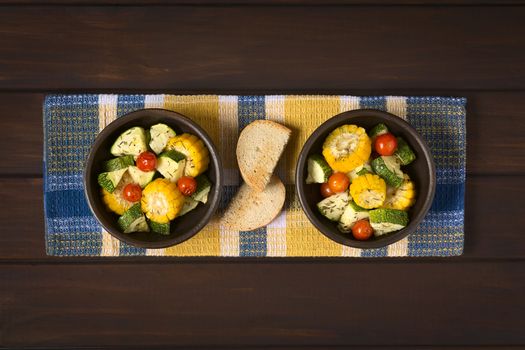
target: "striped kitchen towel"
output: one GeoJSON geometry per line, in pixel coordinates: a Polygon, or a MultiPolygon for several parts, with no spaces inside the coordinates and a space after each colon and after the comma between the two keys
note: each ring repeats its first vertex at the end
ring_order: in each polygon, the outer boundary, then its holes
{"type": "Polygon", "coordinates": [[[466,115],[464,98],[410,97],[296,96],[228,96],[206,95],[183,96],[171,95],[87,95],[51,95],[46,97],[44,108],[44,190],[47,254],[58,256],[230,256],[283,257],[306,256],[313,257],[330,256],[373,257],[398,256],[453,256],[462,254],[464,238],[464,212],[466,115]],[[203,127],[215,142],[222,158],[226,177],[219,213],[223,210],[238,188],[240,181],[235,155],[236,142],[239,130],[255,119],[267,119],[277,121],[292,129],[293,134],[277,170],[287,187],[287,197],[284,211],[267,227],[247,232],[229,231],[219,225],[217,217],[193,238],[177,246],[164,249],[140,249],[116,240],[102,229],[90,211],[84,196],[82,178],[84,163],[97,133],[113,120],[129,112],[144,108],[162,108],[178,112],[191,118],[203,127]],[[333,242],[317,231],[302,212],[293,184],[295,164],[302,145],[317,126],[337,113],[360,108],[373,108],[387,111],[407,120],[420,132],[431,148],[437,170],[437,188],[432,208],[415,233],[400,241],[385,248],[364,250],[347,247],[333,242]]]}

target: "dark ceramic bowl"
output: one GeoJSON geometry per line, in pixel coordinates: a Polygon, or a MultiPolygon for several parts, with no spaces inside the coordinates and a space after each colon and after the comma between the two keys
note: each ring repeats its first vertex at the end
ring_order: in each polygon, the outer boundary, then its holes
{"type": "Polygon", "coordinates": [[[223,178],[221,162],[216,148],[205,131],[194,122],[180,114],[171,111],[159,109],[148,109],[133,112],[116,119],[99,133],[92,147],[85,166],[84,177],[85,193],[90,207],[94,215],[105,229],[116,238],[138,247],[147,248],[161,248],[176,245],[190,238],[200,231],[209,221],[219,205],[220,194],[223,178]],[[171,235],[163,235],[151,232],[123,234],[117,224],[118,216],[107,210],[102,200],[100,187],[97,182],[97,176],[103,171],[102,166],[103,162],[115,157],[110,154],[110,148],[119,135],[126,130],[135,126],[142,126],[146,129],[155,124],[161,122],[167,124],[174,129],[177,134],[185,132],[197,135],[204,143],[210,152],[210,164],[206,173],[213,184],[206,204],[199,204],[196,209],[171,222],[171,235]]]}
{"type": "Polygon", "coordinates": [[[296,169],[296,189],[303,209],[310,221],[327,237],[339,243],[356,248],[379,248],[398,241],[412,233],[423,219],[431,206],[434,195],[436,183],[435,167],[429,148],[417,131],[401,118],[379,110],[361,109],[342,113],[331,118],[315,130],[304,145],[300,154],[296,169]],[[416,203],[408,212],[410,220],[409,224],[404,229],[378,237],[373,236],[370,240],[364,241],[355,240],[351,233],[345,234],[338,230],[337,223],[331,221],[321,215],[317,209],[316,204],[323,199],[320,193],[320,184],[304,184],[307,176],[307,160],[308,156],[315,153],[320,154],[322,150],[322,145],[329,133],[339,126],[346,124],[355,124],[368,130],[379,123],[384,123],[394,135],[403,137],[415,152],[416,160],[407,166],[403,166],[402,170],[410,176],[416,187],[416,203]]]}

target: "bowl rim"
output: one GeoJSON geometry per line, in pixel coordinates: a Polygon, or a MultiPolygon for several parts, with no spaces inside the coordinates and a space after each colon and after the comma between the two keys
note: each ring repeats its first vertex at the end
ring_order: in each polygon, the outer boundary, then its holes
{"type": "Polygon", "coordinates": [[[161,108],[143,108],[125,114],[117,118],[102,129],[97,135],[95,140],[91,146],[89,153],[84,164],[83,179],[84,192],[90,209],[97,221],[106,231],[119,240],[137,247],[144,248],[164,248],[177,245],[185,241],[194,236],[206,226],[216,211],[220,203],[221,191],[224,179],[222,164],[218,151],[211,138],[206,131],[195,122],[189,118],[177,112],[161,108]],[[134,239],[131,234],[126,234],[109,226],[104,224],[98,217],[104,208],[98,208],[94,203],[94,197],[97,191],[92,191],[88,190],[88,184],[90,180],[88,173],[92,173],[94,158],[96,153],[94,150],[99,148],[101,143],[116,129],[140,119],[156,113],[160,116],[173,119],[173,124],[178,125],[182,124],[195,132],[200,139],[204,142],[208,149],[210,154],[210,161],[216,169],[216,180],[213,188],[209,195],[209,199],[206,205],[209,205],[205,213],[195,226],[181,235],[172,236],[168,235],[166,239],[150,242],[134,239]]]}
{"type": "Polygon", "coordinates": [[[436,173],[435,164],[431,153],[427,143],[417,131],[405,120],[393,114],[381,110],[371,109],[358,109],[340,113],[328,119],[315,129],[304,144],[299,155],[296,166],[295,181],[295,185],[301,206],[304,212],[312,224],[323,234],[330,239],[346,246],[363,249],[381,248],[394,243],[406,237],[414,231],[426,215],[431,207],[435,193],[436,185],[436,173]],[[380,239],[369,241],[359,241],[348,237],[344,237],[342,233],[335,233],[330,230],[325,230],[321,222],[315,215],[307,201],[304,192],[305,185],[304,180],[305,171],[304,173],[305,164],[310,153],[312,145],[320,136],[324,132],[342,125],[346,122],[351,123],[351,119],[358,116],[362,117],[371,116],[379,117],[384,119],[386,124],[390,122],[401,125],[407,132],[413,136],[423,151],[423,156],[429,169],[429,177],[430,190],[426,192],[423,199],[424,203],[420,211],[416,214],[405,228],[380,239]]]}

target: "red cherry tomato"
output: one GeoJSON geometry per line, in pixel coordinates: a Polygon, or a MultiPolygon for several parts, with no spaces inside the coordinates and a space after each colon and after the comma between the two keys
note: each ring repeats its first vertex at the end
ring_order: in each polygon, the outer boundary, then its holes
{"type": "Polygon", "coordinates": [[[325,198],[330,196],[334,194],[334,193],[330,188],[329,184],[327,183],[322,183],[321,186],[320,191],[321,189],[321,195],[325,198]]]}
{"type": "Polygon", "coordinates": [[[155,170],[156,169],[157,159],[155,154],[151,152],[147,151],[145,151],[140,154],[137,159],[136,163],[138,168],[141,170],[146,172],[155,170]]]}
{"type": "Polygon", "coordinates": [[[370,224],[368,220],[364,219],[356,222],[352,228],[352,233],[355,239],[358,240],[367,240],[371,237],[373,233],[373,229],[370,224]]]}
{"type": "Polygon", "coordinates": [[[329,177],[328,182],[330,188],[332,192],[337,193],[345,191],[349,186],[350,184],[349,177],[348,179],[347,175],[341,172],[335,172],[329,177]]]}
{"type": "Polygon", "coordinates": [[[140,200],[142,195],[142,190],[140,186],[136,184],[130,183],[125,186],[122,193],[123,198],[128,201],[132,202],[136,202],[140,200]]]}
{"type": "Polygon", "coordinates": [[[390,133],[386,133],[386,134],[379,135],[375,140],[374,144],[374,148],[377,153],[382,156],[390,156],[394,153],[397,148],[397,141],[395,137],[395,136],[390,133]]]}
{"type": "Polygon", "coordinates": [[[196,190],[197,186],[197,183],[195,179],[191,177],[187,176],[182,176],[177,182],[177,184],[178,188],[183,195],[188,196],[192,195],[196,190]]]}

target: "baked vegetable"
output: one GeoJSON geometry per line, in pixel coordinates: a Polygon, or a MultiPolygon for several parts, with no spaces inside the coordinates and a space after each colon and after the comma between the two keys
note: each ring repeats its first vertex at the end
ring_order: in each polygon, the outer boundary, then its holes
{"type": "Polygon", "coordinates": [[[153,221],[149,221],[149,225],[151,229],[151,231],[164,235],[169,235],[170,233],[170,223],[160,223],[153,221]]]}
{"type": "Polygon", "coordinates": [[[121,229],[124,233],[141,232],[149,232],[149,228],[143,213],[142,212],[139,204],[137,203],[129,208],[118,220],[118,224],[121,229]]]}
{"type": "Polygon", "coordinates": [[[145,172],[139,169],[138,167],[134,166],[130,166],[128,169],[130,175],[134,182],[140,186],[142,188],[143,188],[149,183],[152,181],[155,174],[155,171],[151,171],[145,172]]]}
{"type": "Polygon", "coordinates": [[[150,127],[149,133],[150,137],[149,146],[156,154],[160,154],[164,149],[169,139],[177,135],[174,130],[165,124],[160,123],[154,125],[150,127]]]}
{"type": "Polygon", "coordinates": [[[153,181],[146,186],[142,193],[141,206],[142,210],[150,220],[162,224],[167,223],[178,215],[184,203],[184,197],[177,188],[176,184],[166,179],[159,178],[153,181]]]}
{"type": "Polygon", "coordinates": [[[186,133],[170,138],[166,146],[166,150],[175,150],[185,155],[186,157],[186,163],[184,169],[184,175],[194,177],[206,171],[209,163],[209,154],[208,150],[202,141],[194,135],[186,133]]]}
{"type": "Polygon", "coordinates": [[[178,215],[179,216],[185,215],[187,213],[196,208],[199,202],[195,200],[190,197],[185,197],[183,206],[178,215]]]}
{"type": "Polygon", "coordinates": [[[348,205],[349,199],[348,191],[347,193],[346,191],[341,193],[336,194],[324,199],[317,204],[317,207],[321,214],[330,220],[334,221],[338,221],[343,213],[345,208],[348,205]]]}
{"type": "Polygon", "coordinates": [[[348,233],[352,231],[352,228],[357,221],[364,219],[369,217],[368,210],[361,207],[357,205],[354,201],[350,200],[348,204],[345,208],[340,218],[338,226],[339,230],[345,233],[348,233]]]}
{"type": "Polygon", "coordinates": [[[407,226],[409,220],[407,212],[401,210],[380,208],[382,209],[371,210],[369,213],[370,224],[374,230],[374,235],[377,236],[392,232],[397,231],[407,226]]]}
{"type": "Polygon", "coordinates": [[[377,136],[388,133],[389,131],[389,130],[385,124],[381,123],[379,123],[370,130],[369,135],[373,142],[377,136]]]}
{"type": "Polygon", "coordinates": [[[406,210],[412,206],[415,202],[416,195],[414,183],[410,179],[405,173],[403,183],[397,188],[387,187],[387,193],[385,202],[383,206],[385,208],[402,210],[406,210]]]}
{"type": "Polygon", "coordinates": [[[308,157],[307,163],[308,175],[306,179],[306,184],[317,183],[323,183],[328,181],[328,179],[332,173],[332,170],[328,164],[325,160],[321,155],[316,154],[308,157]]]}
{"type": "Polygon", "coordinates": [[[104,162],[104,169],[106,172],[110,172],[126,168],[129,166],[133,166],[134,165],[134,161],[133,156],[124,156],[116,158],[104,162]]]}
{"type": "Polygon", "coordinates": [[[363,208],[368,209],[378,208],[384,203],[386,195],[386,182],[377,175],[370,174],[366,174],[358,177],[354,180],[350,186],[350,193],[352,198],[357,205],[363,208]]]}
{"type": "Polygon", "coordinates": [[[372,167],[375,173],[385,180],[387,184],[395,188],[399,187],[402,184],[404,175],[400,169],[400,164],[395,156],[382,156],[375,159],[371,162],[372,167]]]}
{"type": "Polygon", "coordinates": [[[192,199],[199,202],[206,203],[208,198],[208,195],[211,189],[211,183],[207,176],[205,174],[201,174],[194,179],[197,181],[197,188],[196,190],[191,196],[192,199]]]}
{"type": "Polygon", "coordinates": [[[399,137],[397,139],[397,149],[394,153],[394,154],[399,160],[402,165],[407,165],[409,164],[416,159],[416,157],[413,151],[408,144],[403,138],[399,137]]]}
{"type": "Polygon", "coordinates": [[[126,173],[127,172],[127,168],[122,169],[109,172],[100,173],[97,179],[98,180],[98,184],[104,189],[109,192],[112,193],[118,185],[122,178],[125,172],[126,173]]]}
{"type": "Polygon", "coordinates": [[[367,162],[371,152],[371,142],[364,129],[355,125],[344,125],[337,128],[329,134],[324,143],[322,153],[330,167],[335,171],[347,173],[362,165],[367,162]]]}
{"type": "Polygon", "coordinates": [[[129,155],[136,157],[141,153],[147,151],[148,147],[147,145],[146,134],[145,130],[141,127],[134,127],[129,129],[120,135],[112,146],[110,151],[114,156],[118,157],[122,156],[129,155]]]}
{"type": "Polygon", "coordinates": [[[123,190],[127,184],[133,183],[131,177],[128,173],[125,173],[122,178],[119,184],[112,193],[109,192],[103,188],[101,190],[102,195],[102,199],[108,209],[116,214],[121,215],[133,205],[133,203],[125,200],[123,194],[123,190]]]}
{"type": "Polygon", "coordinates": [[[186,156],[180,152],[173,150],[169,150],[171,151],[166,151],[160,154],[157,160],[157,171],[163,175],[167,179],[175,183],[179,178],[183,176],[186,162],[186,156]]]}
{"type": "Polygon", "coordinates": [[[347,174],[351,181],[353,181],[359,176],[364,175],[368,173],[372,174],[373,171],[372,168],[369,163],[366,163],[360,166],[348,173],[347,174]]]}

